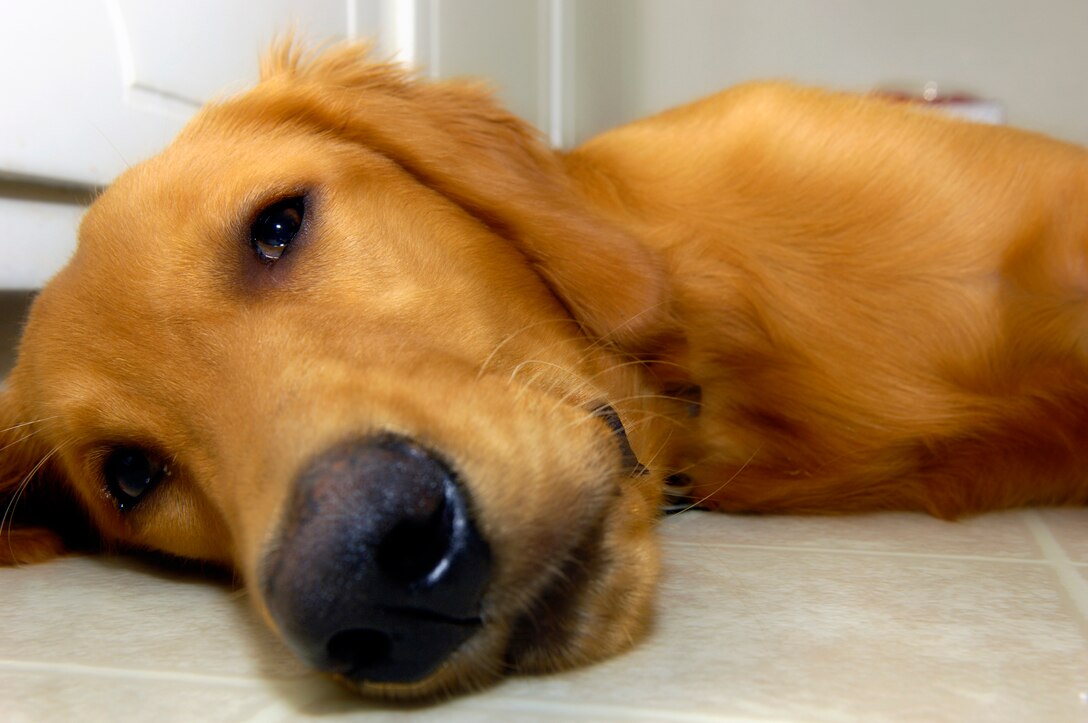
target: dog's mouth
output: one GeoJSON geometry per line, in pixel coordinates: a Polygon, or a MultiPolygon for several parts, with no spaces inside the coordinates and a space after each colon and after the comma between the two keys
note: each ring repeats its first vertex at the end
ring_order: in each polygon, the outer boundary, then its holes
{"type": "Polygon", "coordinates": [[[525,610],[514,620],[505,659],[507,666],[511,671],[546,672],[580,662],[577,658],[584,657],[575,642],[580,635],[578,614],[585,604],[584,598],[594,578],[605,578],[606,561],[602,559],[605,520],[588,531],[584,539],[578,544],[550,582],[525,610]]]}
{"type": "MultiPolygon", "coordinates": [[[[478,529],[469,492],[444,458],[409,439],[394,435],[380,435],[341,444],[313,459],[298,478],[276,546],[265,558],[261,590],[267,610],[288,646],[308,665],[337,677],[365,694],[396,698],[431,697],[487,683],[507,672],[536,672],[567,667],[615,652],[593,650],[601,628],[610,625],[617,611],[601,609],[601,592],[613,584],[609,537],[621,534],[623,505],[603,504],[578,524],[552,530],[549,535],[564,537],[553,556],[520,563],[524,569],[535,565],[532,582],[512,583],[510,571],[496,570],[490,542],[478,529]],[[368,510],[364,516],[345,514],[352,509],[368,510]]],[[[647,474],[635,457],[616,411],[603,405],[594,412],[612,429],[627,476],[647,474]]],[[[525,558],[526,550],[503,553],[525,558]]]]}

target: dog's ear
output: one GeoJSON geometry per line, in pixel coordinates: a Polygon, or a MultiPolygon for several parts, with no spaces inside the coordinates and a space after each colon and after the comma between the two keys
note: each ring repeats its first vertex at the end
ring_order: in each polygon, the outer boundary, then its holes
{"type": "Polygon", "coordinates": [[[639,349],[661,333],[668,310],[664,269],[660,260],[632,234],[592,207],[567,174],[558,156],[544,145],[530,128],[515,118],[496,114],[484,96],[465,105],[466,95],[447,86],[423,104],[431,118],[428,128],[421,128],[415,136],[395,134],[383,125],[373,125],[368,143],[378,145],[423,183],[437,190],[516,245],[587,333],[629,350],[639,349]]]}
{"type": "Polygon", "coordinates": [[[43,448],[36,435],[37,426],[21,418],[17,410],[13,393],[0,386],[0,566],[38,562],[50,559],[64,553],[65,545],[61,535],[52,529],[49,521],[53,494],[45,488],[51,468],[49,450],[43,448]]]}
{"type": "Polygon", "coordinates": [[[482,87],[461,82],[429,82],[418,79],[398,67],[367,60],[365,47],[349,44],[306,61],[292,45],[275,50],[264,65],[265,87],[292,105],[291,122],[303,119],[349,137],[391,158],[422,183],[444,195],[516,245],[588,334],[629,350],[641,348],[663,332],[668,316],[666,278],[662,261],[616,220],[608,219],[588,201],[567,172],[560,155],[548,147],[530,125],[502,109],[482,87]]]}

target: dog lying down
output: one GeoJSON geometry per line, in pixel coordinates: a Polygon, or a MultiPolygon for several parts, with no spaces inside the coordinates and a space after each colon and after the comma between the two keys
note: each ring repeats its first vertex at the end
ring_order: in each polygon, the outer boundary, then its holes
{"type": "Polygon", "coordinates": [[[162,154],[125,172],[86,212],[77,253],[36,299],[0,404],[0,488],[5,518],[0,557],[6,563],[42,561],[69,549],[87,529],[97,548],[150,550],[231,567],[248,588],[257,611],[300,659],[370,695],[415,699],[483,685],[508,672],[552,671],[608,657],[630,647],[648,626],[659,565],[654,529],[667,490],[721,511],[824,513],[890,509],[922,510],[944,518],[1021,504],[1084,504],[1088,498],[1088,152],[1026,132],[964,123],[882,100],[775,85],[747,85],[606,133],[568,154],[557,153],[473,85],[418,80],[348,44],[311,56],[288,44],[272,51],[255,90],[206,108],[162,154]]]}

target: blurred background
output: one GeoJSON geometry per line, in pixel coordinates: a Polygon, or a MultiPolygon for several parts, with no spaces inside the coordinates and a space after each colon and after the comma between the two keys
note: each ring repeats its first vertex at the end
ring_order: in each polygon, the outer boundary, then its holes
{"type": "Polygon", "coordinates": [[[74,247],[77,222],[86,202],[118,173],[164,146],[203,102],[243,89],[256,81],[259,55],[272,39],[290,29],[312,41],[371,37],[379,55],[396,57],[433,77],[472,75],[488,79],[511,108],[536,124],[557,146],[570,147],[603,129],[742,81],[772,77],[856,91],[881,90],[981,109],[981,115],[1088,145],[1088,0],[559,0],[4,0],[6,38],[0,49],[5,81],[0,124],[0,337],[0,374],[7,363],[24,309],[33,292],[62,265],[74,247]]]}

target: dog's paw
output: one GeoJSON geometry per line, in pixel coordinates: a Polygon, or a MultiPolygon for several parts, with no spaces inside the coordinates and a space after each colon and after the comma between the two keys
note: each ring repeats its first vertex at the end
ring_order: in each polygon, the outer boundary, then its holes
{"type": "Polygon", "coordinates": [[[0,566],[8,566],[43,562],[64,554],[66,549],[62,538],[52,531],[44,528],[19,528],[21,529],[5,530],[0,534],[0,566]]]}

